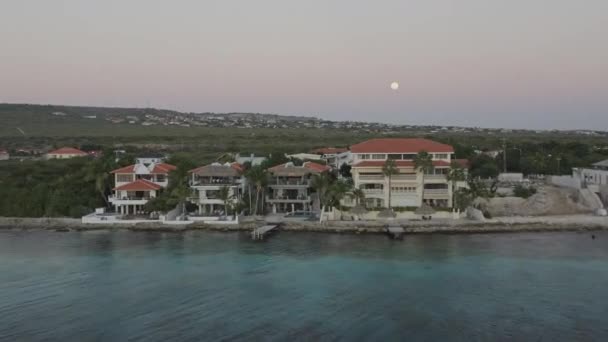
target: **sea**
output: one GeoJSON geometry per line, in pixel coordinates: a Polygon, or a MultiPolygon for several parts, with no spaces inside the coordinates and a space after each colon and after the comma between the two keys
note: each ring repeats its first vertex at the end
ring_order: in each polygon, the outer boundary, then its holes
{"type": "Polygon", "coordinates": [[[401,242],[382,235],[354,235],[290,232],[278,232],[263,241],[252,241],[247,233],[200,232],[172,233],[117,231],[68,232],[1,230],[0,235],[0,341],[608,341],[608,233],[596,232],[427,235],[407,235],[401,242]]]}

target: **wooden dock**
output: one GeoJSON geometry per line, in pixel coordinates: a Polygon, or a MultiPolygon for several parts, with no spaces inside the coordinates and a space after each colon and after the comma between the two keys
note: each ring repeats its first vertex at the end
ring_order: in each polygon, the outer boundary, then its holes
{"type": "Polygon", "coordinates": [[[403,236],[405,232],[404,228],[400,226],[392,225],[394,226],[387,226],[386,225],[385,230],[389,236],[393,239],[397,239],[399,240],[403,239],[403,236]]]}
{"type": "Polygon", "coordinates": [[[263,240],[266,234],[278,227],[278,224],[273,224],[269,225],[265,225],[254,229],[252,233],[252,239],[255,240],[263,240]]]}

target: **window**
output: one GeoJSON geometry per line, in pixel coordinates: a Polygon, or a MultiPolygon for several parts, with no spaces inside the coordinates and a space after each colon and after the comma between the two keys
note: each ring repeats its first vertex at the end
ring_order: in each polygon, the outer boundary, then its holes
{"type": "Polygon", "coordinates": [[[434,159],[448,159],[448,154],[434,154],[434,159]]]}
{"type": "Polygon", "coordinates": [[[363,160],[370,159],[370,155],[368,154],[359,154],[358,157],[359,155],[359,159],[363,160]]]}
{"type": "Polygon", "coordinates": [[[372,155],[371,159],[378,160],[382,160],[386,159],[386,155],[384,154],[372,154],[372,155]]]}
{"type": "Polygon", "coordinates": [[[116,179],[118,183],[119,182],[132,182],[133,180],[133,175],[129,174],[118,174],[116,179]]]}
{"type": "Polygon", "coordinates": [[[393,186],[392,188],[391,186],[391,191],[395,193],[415,193],[417,189],[416,187],[406,186],[393,186]]]}
{"type": "Polygon", "coordinates": [[[402,159],[407,160],[411,160],[415,159],[416,154],[403,154],[402,157],[402,159]]]}
{"type": "Polygon", "coordinates": [[[388,159],[395,160],[400,160],[402,159],[402,155],[400,154],[388,154],[388,159]]]}
{"type": "Polygon", "coordinates": [[[166,176],[163,174],[157,174],[156,177],[156,182],[165,182],[166,180],[166,176]]]}

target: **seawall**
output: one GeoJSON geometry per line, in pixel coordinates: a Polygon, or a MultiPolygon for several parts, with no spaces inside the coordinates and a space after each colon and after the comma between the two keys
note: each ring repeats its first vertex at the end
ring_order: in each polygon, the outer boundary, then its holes
{"type": "MultiPolygon", "coordinates": [[[[608,230],[608,218],[588,215],[569,215],[567,216],[516,217],[506,217],[487,220],[482,222],[466,220],[407,221],[390,223],[403,226],[407,234],[421,234],[442,233],[447,234],[470,233],[546,232],[555,231],[583,231],[608,230]]],[[[114,230],[178,232],[204,230],[217,231],[250,231],[261,223],[252,222],[235,225],[218,225],[195,223],[188,225],[165,225],[161,223],[121,224],[83,224],[80,219],[62,218],[14,218],[0,217],[0,229],[25,230],[77,231],[100,230],[114,230]]],[[[366,233],[376,234],[384,232],[384,228],[388,222],[384,221],[331,221],[322,223],[316,222],[289,222],[281,224],[280,230],[294,232],[347,233],[361,234],[366,233]]]]}

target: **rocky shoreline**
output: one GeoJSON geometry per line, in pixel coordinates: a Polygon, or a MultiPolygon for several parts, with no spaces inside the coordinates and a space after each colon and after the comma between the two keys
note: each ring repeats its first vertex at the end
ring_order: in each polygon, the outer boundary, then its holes
{"type": "MultiPolygon", "coordinates": [[[[585,215],[567,215],[563,216],[509,217],[491,219],[486,221],[456,220],[410,221],[394,221],[391,223],[403,226],[406,234],[465,234],[488,233],[539,232],[572,231],[587,231],[608,230],[608,218],[585,215]]],[[[169,225],[158,223],[142,223],[129,225],[105,224],[83,224],[80,219],[60,218],[14,218],[0,217],[0,229],[21,230],[46,230],[62,232],[69,231],[119,230],[161,232],[210,231],[223,231],[227,232],[250,231],[263,223],[263,221],[242,223],[235,225],[217,225],[198,223],[186,225],[169,225]]],[[[281,223],[280,231],[299,232],[339,233],[360,234],[375,234],[384,233],[384,228],[387,222],[377,221],[331,221],[322,223],[316,222],[291,222],[281,223]]]]}

